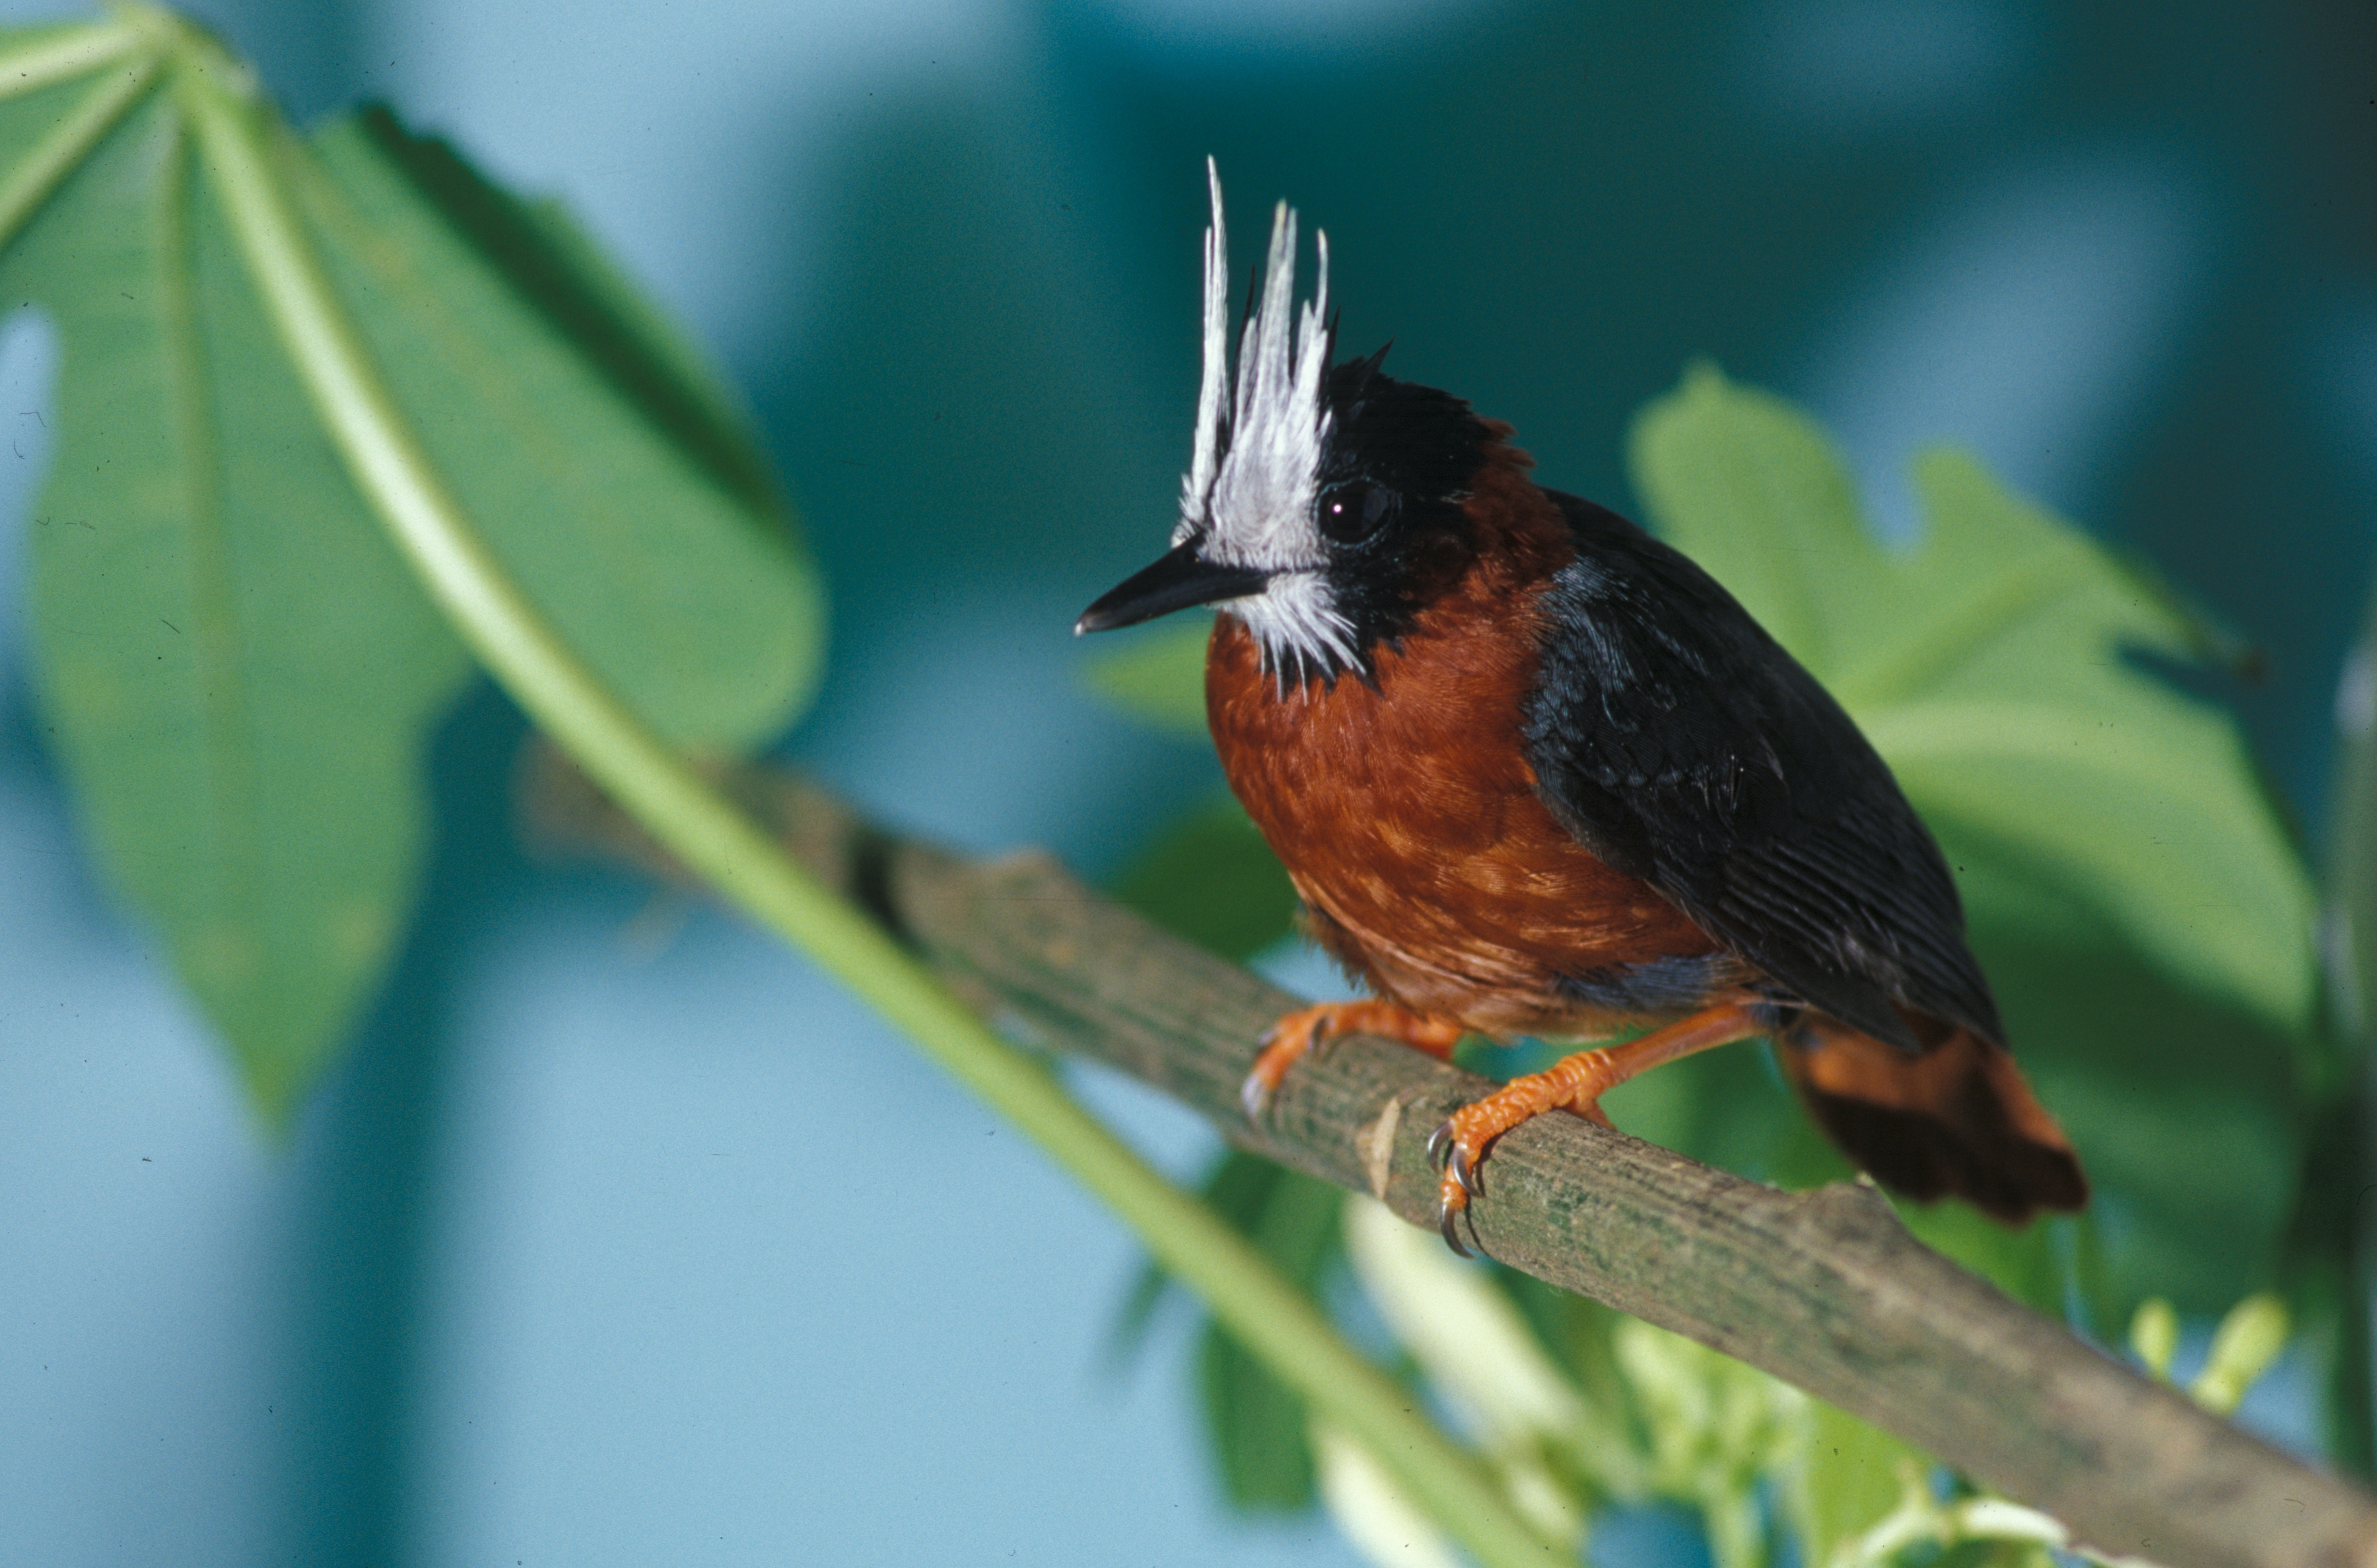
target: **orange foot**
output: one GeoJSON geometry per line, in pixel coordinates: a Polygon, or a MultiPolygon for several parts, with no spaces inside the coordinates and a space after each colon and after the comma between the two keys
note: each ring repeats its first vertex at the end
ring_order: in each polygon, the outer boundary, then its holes
{"type": "Polygon", "coordinates": [[[1348,1034],[1380,1035],[1419,1049],[1446,1060],[1465,1032],[1460,1025],[1427,1017],[1385,1001],[1364,1000],[1307,1007],[1282,1016],[1260,1040],[1261,1048],[1241,1089],[1241,1101],[1250,1120],[1259,1120],[1291,1067],[1315,1047],[1348,1034]]]}
{"type": "Polygon", "coordinates": [[[1460,1255],[1470,1255],[1458,1235],[1457,1221],[1481,1190],[1477,1168],[1493,1142],[1512,1128],[1551,1109],[1565,1108],[1608,1127],[1610,1123],[1596,1103],[1602,1095],[1649,1068],[1695,1052],[1765,1033],[1772,1023],[1764,1010],[1750,1002],[1726,1002],[1617,1047],[1583,1050],[1568,1056],[1546,1071],[1513,1079],[1498,1091],[1456,1111],[1429,1136],[1428,1152],[1445,1170],[1439,1187],[1439,1227],[1448,1244],[1460,1255]]]}

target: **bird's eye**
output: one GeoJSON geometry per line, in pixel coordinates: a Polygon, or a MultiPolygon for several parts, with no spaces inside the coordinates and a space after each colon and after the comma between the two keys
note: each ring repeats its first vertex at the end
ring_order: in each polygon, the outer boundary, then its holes
{"type": "Polygon", "coordinates": [[[1338,485],[1324,493],[1320,499],[1318,523],[1323,536],[1338,544],[1355,544],[1373,534],[1391,514],[1395,498],[1392,491],[1366,482],[1338,485]]]}

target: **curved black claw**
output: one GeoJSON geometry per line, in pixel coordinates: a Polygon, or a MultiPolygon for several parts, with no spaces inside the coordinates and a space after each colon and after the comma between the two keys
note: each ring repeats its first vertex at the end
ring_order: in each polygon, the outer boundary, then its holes
{"type": "Polygon", "coordinates": [[[1241,1105],[1249,1122],[1260,1123],[1271,1100],[1272,1090],[1258,1074],[1250,1072],[1242,1083],[1240,1094],[1241,1105]]]}
{"type": "Polygon", "coordinates": [[[1482,1191],[1475,1165],[1465,1154],[1454,1131],[1451,1120],[1448,1119],[1431,1132],[1427,1146],[1427,1155],[1439,1169],[1449,1168],[1464,1191],[1474,1197],[1482,1191]]]}
{"type": "Polygon", "coordinates": [[[1429,1156],[1439,1169],[1449,1169],[1464,1191],[1474,1197],[1483,1192],[1476,1167],[1466,1154],[1448,1119],[1431,1132],[1427,1146],[1429,1156]]]}
{"type": "Polygon", "coordinates": [[[1475,1255],[1463,1242],[1458,1235],[1459,1220],[1466,1210],[1441,1207],[1439,1218],[1439,1228],[1446,1244],[1458,1255],[1466,1258],[1475,1255]]]}

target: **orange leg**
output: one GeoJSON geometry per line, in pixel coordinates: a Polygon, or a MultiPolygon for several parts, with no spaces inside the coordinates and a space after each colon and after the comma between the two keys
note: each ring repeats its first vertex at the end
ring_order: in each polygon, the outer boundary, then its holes
{"type": "Polygon", "coordinates": [[[1756,1002],[1737,1001],[1721,1004],[1619,1046],[1576,1051],[1544,1071],[1513,1079],[1495,1093],[1455,1112],[1430,1135],[1429,1150],[1445,1167],[1439,1192],[1439,1224],[1448,1244],[1464,1256],[1469,1252],[1457,1237],[1456,1220],[1479,1189],[1476,1169],[1494,1141],[1511,1129],[1547,1111],[1562,1107],[1609,1126],[1597,1103],[1602,1095],[1648,1069],[1693,1053],[1769,1032],[1773,1021],[1756,1002]]]}
{"type": "Polygon", "coordinates": [[[1460,1025],[1430,1018],[1381,1000],[1362,1000],[1307,1007],[1282,1016],[1263,1037],[1260,1050],[1241,1089],[1241,1100],[1249,1119],[1259,1119],[1292,1066],[1315,1047],[1350,1034],[1371,1034],[1398,1041],[1446,1060],[1465,1032],[1460,1025]]]}

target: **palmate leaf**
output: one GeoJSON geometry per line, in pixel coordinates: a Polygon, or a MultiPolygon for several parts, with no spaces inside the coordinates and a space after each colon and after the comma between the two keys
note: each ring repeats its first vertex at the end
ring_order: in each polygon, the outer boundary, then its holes
{"type": "Polygon", "coordinates": [[[807,703],[820,664],[824,601],[758,453],[708,376],[672,335],[651,329],[658,316],[600,271],[557,212],[532,213],[482,179],[445,143],[411,138],[385,109],[332,123],[315,138],[312,160],[289,147],[284,164],[380,367],[436,462],[500,554],[599,676],[667,737],[698,748],[741,748],[774,734],[807,703]]]}
{"type": "MultiPolygon", "coordinates": [[[[2088,540],[2001,490],[1967,457],[1938,452],[1916,466],[1927,532],[1912,549],[1888,549],[1864,526],[1840,460],[1804,414],[1702,367],[1641,416],[1631,447],[1635,477],[1655,526],[1723,581],[1839,696],[1881,751],[1955,865],[1976,946],[1997,987],[2023,1064],[2067,1126],[2096,1179],[2108,1271],[2101,1305],[2120,1322],[2141,1295],[2159,1290],[2194,1310],[2216,1310],[2272,1271],[2295,1195],[2312,1087],[2324,1073],[2315,1047],[2313,894],[2230,719],[2141,669],[2138,653],[2184,661],[2197,644],[2185,619],[2088,540]]],[[[1984,1230],[1917,1215],[1918,1230],[1991,1273],[2034,1268],[1984,1230]]]]}
{"type": "Polygon", "coordinates": [[[2227,717],[2142,673],[2132,661],[2141,652],[2186,661],[2198,643],[2184,617],[2085,538],[2002,490],[1967,456],[1937,451],[1916,465],[1928,531],[1912,550],[1886,549],[1863,523],[1843,466],[1812,424],[1775,399],[1730,386],[1706,366],[1641,416],[1632,445],[1634,476],[1656,528],[1724,582],[1857,716],[1929,820],[1990,840],[2046,868],[2076,902],[2108,917],[2156,965],[2292,1032],[2308,1025],[2314,992],[2310,881],[2258,786],[2240,736],[2227,717]]]}
{"type": "MultiPolygon", "coordinates": [[[[343,469],[267,317],[186,114],[185,91],[241,78],[209,41],[161,14],[137,12],[107,29],[0,34],[0,62],[54,62],[77,39],[113,41],[81,71],[0,70],[0,206],[10,221],[0,285],[54,322],[61,344],[56,459],[30,532],[32,658],[45,720],[90,842],[110,878],[156,930],[268,1118],[286,1118],[375,984],[409,915],[424,844],[423,744],[469,664],[343,469]]],[[[571,236],[375,113],[332,124],[311,150],[272,128],[276,174],[292,188],[347,307],[418,435],[529,591],[654,725],[681,743],[746,745],[790,721],[813,685],[822,626],[817,579],[722,401],[674,337],[571,236]]]]}
{"type": "MultiPolygon", "coordinates": [[[[177,114],[159,94],[101,145],[0,261],[0,289],[47,312],[61,338],[54,468],[33,513],[30,631],[45,721],[91,844],[114,881],[162,935],[183,981],[233,1048],[251,1091],[270,1112],[284,1112],[309,1079],[391,948],[424,840],[418,738],[466,675],[467,661],[347,483],[256,304],[218,209],[204,197],[177,114]]],[[[4,106],[0,147],[21,152],[17,128],[43,109],[39,99],[4,106]]]]}

